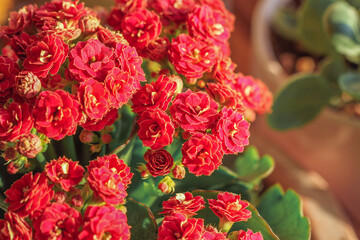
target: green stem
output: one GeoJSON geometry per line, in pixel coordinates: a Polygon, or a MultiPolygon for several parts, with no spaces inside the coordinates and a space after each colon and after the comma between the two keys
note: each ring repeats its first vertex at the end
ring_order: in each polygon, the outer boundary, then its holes
{"type": "Polygon", "coordinates": [[[48,147],[45,153],[48,159],[51,160],[58,158],[58,156],[55,149],[53,144],[52,143],[51,141],[49,144],[48,142],[48,147]]]}
{"type": "Polygon", "coordinates": [[[221,229],[223,233],[224,232],[229,232],[231,228],[234,223],[235,222],[231,222],[229,221],[225,218],[220,218],[219,225],[219,229],[221,229]]]}
{"type": "Polygon", "coordinates": [[[126,141],[122,144],[113,150],[109,155],[113,154],[117,154],[125,148],[136,134],[137,130],[137,128],[136,117],[133,122],[132,130],[131,131],[130,135],[126,141]]]}
{"type": "Polygon", "coordinates": [[[0,197],[0,209],[5,210],[3,211],[7,212],[8,206],[8,205],[9,204],[5,203],[5,199],[1,196],[0,197]]]}

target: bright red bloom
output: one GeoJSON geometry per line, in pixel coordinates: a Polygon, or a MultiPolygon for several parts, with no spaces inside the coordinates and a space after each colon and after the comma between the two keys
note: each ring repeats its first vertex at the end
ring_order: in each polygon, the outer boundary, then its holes
{"type": "Polygon", "coordinates": [[[69,94],[69,93],[62,90],[56,90],[55,92],[51,91],[44,91],[40,93],[36,100],[34,109],[33,114],[35,117],[35,128],[40,132],[44,134],[48,137],[57,140],[63,139],[66,135],[71,135],[75,134],[78,122],[80,121],[81,117],[80,103],[73,98],[75,97],[69,94]]]}
{"type": "Polygon", "coordinates": [[[145,49],[143,53],[144,56],[154,61],[160,62],[165,58],[167,57],[168,51],[170,46],[170,42],[168,38],[166,37],[162,37],[164,38],[159,38],[155,40],[150,42],[145,49]]]}
{"type": "Polygon", "coordinates": [[[24,217],[31,216],[34,212],[43,208],[49,203],[53,196],[54,192],[51,185],[49,185],[45,173],[37,173],[33,176],[32,171],[22,177],[14,183],[12,184],[11,188],[4,192],[7,197],[4,202],[9,203],[8,210],[18,214],[19,216],[24,217]]]}
{"type": "Polygon", "coordinates": [[[132,107],[133,111],[140,115],[146,110],[151,109],[160,109],[166,111],[171,100],[175,92],[177,84],[169,77],[164,76],[166,75],[161,75],[157,80],[150,83],[151,84],[146,84],[138,91],[134,95],[133,100],[132,98],[133,105],[132,107]]]}
{"type": "Polygon", "coordinates": [[[160,176],[166,175],[170,173],[171,169],[173,166],[174,160],[170,153],[167,151],[163,149],[158,150],[154,151],[150,149],[144,154],[144,158],[146,162],[146,166],[151,175],[155,177],[160,176]]]}
{"type": "Polygon", "coordinates": [[[66,240],[71,240],[76,239],[79,233],[79,229],[81,225],[82,221],[82,217],[80,213],[75,209],[71,207],[65,203],[60,204],[58,203],[52,203],[45,208],[40,214],[33,219],[33,224],[35,231],[34,236],[39,240],[57,239],[66,240]]]}
{"type": "Polygon", "coordinates": [[[120,9],[121,9],[121,11],[125,13],[134,11],[138,9],[145,8],[147,3],[146,0],[115,0],[116,7],[120,9]]]}
{"type": "Polygon", "coordinates": [[[251,216],[251,211],[245,208],[249,206],[249,203],[241,200],[241,195],[235,195],[231,193],[227,192],[222,192],[224,193],[219,193],[217,197],[217,200],[213,199],[209,199],[210,208],[219,218],[223,218],[227,220],[226,221],[230,222],[247,221],[251,216]]]}
{"type": "Polygon", "coordinates": [[[36,42],[36,37],[32,35],[33,36],[31,36],[24,32],[23,32],[19,35],[15,35],[10,39],[10,43],[11,47],[19,58],[22,60],[23,60],[27,57],[26,52],[27,46],[31,45],[35,40],[36,42]]]}
{"type": "Polygon", "coordinates": [[[116,108],[112,108],[114,109],[110,109],[106,115],[101,119],[99,120],[87,118],[85,123],[80,124],[83,128],[88,130],[95,131],[99,131],[103,129],[104,129],[105,126],[109,126],[113,124],[118,117],[118,112],[116,108]]]}
{"type": "Polygon", "coordinates": [[[183,155],[182,161],[183,165],[189,169],[189,171],[197,176],[204,175],[210,175],[222,164],[222,160],[223,154],[221,146],[217,139],[213,136],[208,134],[202,134],[198,133],[190,137],[190,139],[184,143],[181,150],[183,155]]]}
{"type": "Polygon", "coordinates": [[[32,72],[40,77],[46,77],[49,73],[53,75],[57,73],[67,57],[67,54],[69,49],[67,44],[65,44],[61,38],[55,35],[47,35],[44,37],[40,39],[42,40],[35,41],[29,46],[28,46],[26,51],[27,57],[25,58],[23,63],[24,69],[32,72]]]}
{"type": "Polygon", "coordinates": [[[235,154],[243,151],[245,146],[249,144],[249,139],[250,133],[249,128],[250,124],[245,120],[242,114],[238,112],[233,110],[234,109],[224,107],[220,113],[220,117],[215,128],[212,131],[213,134],[218,140],[222,145],[222,148],[225,154],[235,154]]]}
{"type": "Polygon", "coordinates": [[[214,45],[220,45],[224,44],[228,40],[230,36],[230,32],[226,25],[225,20],[220,12],[213,9],[207,5],[202,5],[200,6],[196,6],[193,12],[189,14],[188,22],[187,23],[190,36],[197,37],[202,39],[211,41],[214,45]]]}
{"type": "Polygon", "coordinates": [[[225,85],[217,83],[208,83],[206,86],[206,91],[209,95],[212,98],[221,105],[226,107],[233,108],[240,112],[244,112],[245,108],[243,104],[243,100],[242,95],[238,92],[234,91],[229,85],[225,85]]]}
{"type": "Polygon", "coordinates": [[[111,170],[113,172],[119,175],[123,184],[125,189],[127,189],[129,184],[131,183],[131,179],[133,175],[134,174],[130,172],[130,167],[127,166],[121,158],[120,160],[116,154],[111,154],[113,155],[102,156],[104,157],[98,157],[95,161],[91,161],[88,167],[89,171],[93,168],[99,168],[104,166],[111,170]]]}
{"type": "Polygon", "coordinates": [[[204,219],[199,219],[193,218],[187,219],[187,217],[180,213],[174,213],[173,215],[167,216],[164,219],[161,226],[159,227],[158,236],[158,240],[174,240],[183,239],[185,240],[200,239],[204,228],[204,219]]]}
{"type": "Polygon", "coordinates": [[[32,230],[25,220],[15,213],[11,212],[6,212],[5,215],[4,220],[0,220],[0,239],[5,240],[31,240],[32,238],[32,230]]]}
{"type": "Polygon", "coordinates": [[[155,9],[156,12],[175,22],[179,23],[184,22],[186,21],[189,13],[190,12],[194,9],[195,5],[195,0],[184,0],[180,1],[176,0],[152,0],[151,2],[150,0],[151,7],[155,9]]]}
{"type": "Polygon", "coordinates": [[[41,141],[41,139],[36,135],[31,133],[26,135],[25,135],[20,138],[17,144],[17,151],[22,155],[28,158],[35,158],[38,153],[40,153],[43,147],[41,141]]]}
{"type": "Polygon", "coordinates": [[[34,121],[31,112],[30,106],[26,103],[20,104],[16,102],[12,102],[7,108],[0,107],[0,140],[5,141],[13,141],[20,138],[23,135],[28,134],[33,126],[34,121]]]}
{"type": "Polygon", "coordinates": [[[70,50],[69,57],[69,66],[68,70],[71,76],[76,80],[80,82],[87,80],[91,78],[100,82],[104,81],[109,71],[114,68],[114,58],[113,51],[109,48],[96,39],[90,39],[84,42],[78,42],[74,48],[70,50]]]}
{"type": "Polygon", "coordinates": [[[238,235],[238,240],[263,240],[263,236],[262,236],[261,232],[259,232],[253,233],[253,231],[249,229],[245,232],[244,230],[239,230],[238,235]]]}
{"type": "Polygon", "coordinates": [[[146,47],[149,42],[158,38],[161,32],[162,26],[159,16],[154,12],[150,11],[146,9],[136,9],[136,10],[127,14],[122,18],[121,25],[121,29],[122,33],[131,46],[135,47],[136,49],[140,50],[146,47]]]}
{"type": "Polygon", "coordinates": [[[10,98],[13,92],[13,88],[15,81],[15,76],[18,74],[19,70],[17,64],[8,57],[2,56],[0,56],[0,103],[4,103],[10,98]]]}
{"type": "Polygon", "coordinates": [[[46,174],[50,181],[61,186],[61,187],[64,191],[68,191],[73,187],[77,185],[82,180],[84,172],[85,171],[83,167],[76,162],[73,161],[65,157],[60,157],[59,159],[53,160],[45,165],[45,170],[46,174]]]}
{"type": "Polygon", "coordinates": [[[172,41],[169,52],[169,59],[174,66],[177,72],[181,74],[190,79],[202,77],[203,73],[211,71],[211,70],[215,63],[216,56],[216,52],[213,46],[206,42],[201,39],[193,38],[186,34],[180,34],[174,39],[172,41]]]}
{"type": "Polygon", "coordinates": [[[108,47],[113,48],[115,48],[117,43],[128,45],[128,43],[122,35],[103,27],[100,25],[97,30],[96,35],[97,39],[102,43],[108,47]]]}
{"type": "Polygon", "coordinates": [[[130,239],[130,228],[127,223],[127,218],[125,214],[121,211],[112,206],[88,206],[85,212],[84,217],[84,222],[82,230],[78,236],[79,240],[98,239],[105,239],[103,238],[112,239],[117,239],[126,240],[130,239]]]}
{"type": "Polygon", "coordinates": [[[187,90],[186,92],[178,94],[176,98],[171,105],[170,110],[172,116],[174,120],[183,130],[192,131],[204,131],[212,127],[218,115],[217,109],[219,105],[209,97],[206,93],[200,92],[192,92],[191,90],[187,90]]]}
{"type": "Polygon", "coordinates": [[[163,211],[159,213],[162,214],[167,215],[171,215],[174,213],[180,213],[185,215],[189,218],[192,217],[198,213],[195,213],[204,208],[205,208],[205,204],[204,199],[200,196],[195,196],[195,197],[189,192],[185,192],[187,193],[177,193],[176,196],[172,197],[168,200],[167,201],[163,201],[162,205],[163,207],[163,211]]]}
{"type": "Polygon", "coordinates": [[[204,230],[204,232],[202,234],[202,239],[205,240],[228,240],[228,238],[226,238],[227,233],[225,232],[219,232],[218,229],[210,225],[208,225],[204,230]]]}
{"type": "Polygon", "coordinates": [[[37,6],[35,5],[27,5],[23,7],[18,11],[16,12],[10,12],[9,17],[9,22],[8,26],[3,27],[5,31],[6,34],[10,35],[14,35],[20,33],[21,31],[25,31],[31,28],[32,23],[34,18],[34,15],[37,10],[37,6]]]}
{"type": "Polygon", "coordinates": [[[106,86],[102,83],[91,78],[79,84],[81,85],[78,87],[77,96],[82,106],[82,108],[88,117],[91,119],[99,120],[102,119],[105,114],[109,111],[110,107],[109,93],[105,87],[106,86]]]}
{"type": "Polygon", "coordinates": [[[137,123],[139,127],[138,132],[139,138],[143,141],[144,146],[151,147],[152,150],[156,150],[171,144],[173,140],[173,136],[175,131],[174,126],[170,118],[166,113],[166,112],[160,109],[153,110],[148,110],[144,111],[138,120],[137,123]]]}
{"type": "Polygon", "coordinates": [[[219,82],[223,84],[228,84],[233,82],[235,76],[234,71],[236,67],[236,64],[233,63],[230,57],[220,57],[217,61],[214,67],[213,75],[216,79],[219,82]]]}

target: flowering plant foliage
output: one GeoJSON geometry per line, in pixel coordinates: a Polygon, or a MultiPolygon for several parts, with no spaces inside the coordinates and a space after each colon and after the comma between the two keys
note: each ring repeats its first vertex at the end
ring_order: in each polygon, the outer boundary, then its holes
{"type": "MultiPolygon", "coordinates": [[[[247,164],[241,171],[233,171],[222,166],[224,155],[241,154],[249,143],[249,128],[256,115],[271,112],[272,96],[267,87],[260,80],[234,72],[236,65],[231,61],[228,40],[234,24],[234,17],[220,0],[117,0],[109,14],[102,10],[89,8],[77,0],[54,0],[41,6],[28,5],[10,15],[9,24],[1,27],[2,54],[0,58],[0,147],[8,172],[19,178],[16,182],[6,182],[5,201],[0,204],[6,212],[0,223],[0,239],[131,239],[181,239],[278,239],[268,222],[264,220],[251,202],[257,199],[262,179],[270,173],[273,167],[273,160],[267,158],[266,165],[256,156],[240,155],[237,161],[240,165],[247,157],[253,165],[246,171],[247,164]],[[192,191],[196,189],[217,190],[218,192],[192,191]],[[243,175],[244,169],[252,178],[243,175]]],[[[299,240],[309,235],[307,219],[304,234],[299,234],[299,240]]],[[[287,209],[303,220],[300,210],[287,209]]]]}

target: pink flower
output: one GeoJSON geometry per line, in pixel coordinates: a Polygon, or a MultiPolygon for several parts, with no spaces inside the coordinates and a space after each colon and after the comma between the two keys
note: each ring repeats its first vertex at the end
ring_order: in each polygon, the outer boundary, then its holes
{"type": "Polygon", "coordinates": [[[241,196],[239,195],[235,195],[231,193],[227,192],[222,192],[224,193],[219,193],[217,197],[217,200],[213,199],[209,199],[210,209],[220,218],[222,218],[229,222],[247,221],[251,216],[251,211],[245,208],[249,206],[249,203],[241,200],[241,196]]]}
{"type": "Polygon", "coordinates": [[[87,80],[91,78],[100,82],[104,81],[109,71],[114,68],[114,58],[113,51],[109,48],[96,39],[91,39],[84,42],[78,42],[74,48],[70,50],[69,57],[69,61],[70,61],[68,70],[71,76],[76,80],[80,82],[87,80]]]}
{"type": "Polygon", "coordinates": [[[136,9],[136,10],[127,14],[122,18],[121,25],[121,30],[124,36],[131,46],[135,47],[137,49],[141,50],[147,46],[149,42],[158,38],[161,32],[162,28],[162,24],[161,24],[159,16],[155,13],[146,9],[136,9]]]}
{"type": "Polygon", "coordinates": [[[151,7],[155,9],[155,11],[169,19],[175,22],[180,23],[185,22],[188,16],[189,12],[190,12],[194,9],[195,5],[195,0],[184,0],[180,1],[176,0],[152,0],[154,1],[150,1],[151,7]]]}
{"type": "Polygon", "coordinates": [[[79,240],[98,239],[108,238],[109,239],[119,239],[126,240],[130,239],[130,227],[127,223],[127,218],[125,214],[121,211],[112,206],[108,206],[89,206],[86,210],[84,216],[84,222],[82,230],[78,236],[79,240]]]}
{"type": "Polygon", "coordinates": [[[167,201],[163,201],[162,205],[163,207],[163,211],[159,214],[170,215],[174,213],[179,213],[183,214],[189,218],[192,217],[198,213],[195,213],[204,208],[205,208],[205,203],[202,197],[200,196],[195,196],[195,197],[189,192],[185,192],[187,193],[177,193],[176,196],[172,197],[168,200],[167,201]]]}
{"type": "Polygon", "coordinates": [[[157,80],[149,84],[145,84],[140,90],[135,93],[133,99],[132,98],[133,105],[132,107],[133,111],[140,115],[146,110],[151,109],[160,109],[166,111],[171,100],[175,92],[177,85],[175,81],[172,81],[170,77],[166,77],[165,75],[161,75],[157,80]]]}
{"type": "Polygon", "coordinates": [[[173,136],[175,131],[174,126],[169,116],[162,110],[158,109],[152,110],[151,109],[143,112],[137,122],[138,126],[139,126],[138,133],[139,138],[143,141],[144,146],[151,147],[152,150],[156,150],[171,144],[173,140],[173,136]]]}
{"type": "Polygon", "coordinates": [[[213,74],[216,79],[219,83],[226,84],[232,83],[234,81],[234,77],[235,77],[234,71],[236,67],[236,64],[233,63],[230,57],[226,57],[222,56],[223,57],[219,57],[214,67],[213,74]]]}
{"type": "Polygon", "coordinates": [[[242,101],[243,101],[242,95],[238,92],[234,91],[229,85],[225,85],[217,83],[208,83],[206,86],[206,91],[212,99],[213,99],[221,105],[226,107],[233,108],[240,112],[244,112],[245,108],[242,101]]]}
{"type": "Polygon", "coordinates": [[[23,135],[28,134],[33,126],[34,121],[31,112],[30,106],[26,103],[20,104],[16,102],[12,102],[7,108],[0,107],[0,140],[5,141],[13,141],[19,139],[23,135]]]}
{"type": "Polygon", "coordinates": [[[170,112],[174,120],[183,130],[190,131],[205,131],[213,126],[217,117],[218,111],[217,113],[218,104],[209,97],[206,93],[200,92],[192,92],[191,90],[187,90],[186,92],[178,94],[172,104],[170,108],[170,112]]]}
{"type": "Polygon", "coordinates": [[[163,149],[158,150],[154,151],[150,149],[144,154],[144,158],[146,162],[146,166],[151,175],[155,177],[169,174],[174,163],[174,160],[170,153],[163,149]]]}
{"type": "Polygon", "coordinates": [[[193,38],[186,34],[180,34],[176,38],[172,40],[169,51],[169,60],[174,66],[177,72],[181,74],[190,79],[198,78],[202,77],[203,73],[211,71],[211,70],[215,63],[216,56],[216,52],[213,46],[206,42],[201,39],[193,38]]]}
{"type": "Polygon", "coordinates": [[[184,215],[180,213],[175,213],[165,217],[162,224],[159,228],[158,235],[158,240],[165,240],[192,239],[200,239],[204,228],[204,219],[188,218],[184,215]]]}
{"type": "Polygon", "coordinates": [[[53,35],[47,35],[44,37],[40,39],[42,40],[35,41],[29,46],[27,48],[26,52],[27,56],[24,60],[23,65],[25,70],[30,71],[40,77],[46,77],[49,73],[53,75],[57,73],[67,57],[68,50],[68,45],[63,42],[59,36],[53,35]]]}
{"type": "Polygon", "coordinates": [[[15,83],[15,76],[18,74],[19,70],[17,64],[8,57],[2,56],[0,56],[0,103],[4,103],[10,98],[11,98],[13,91],[13,87],[15,83]]]}
{"type": "Polygon", "coordinates": [[[51,91],[44,91],[40,93],[36,100],[34,109],[33,114],[35,117],[35,128],[40,132],[44,134],[48,137],[57,140],[63,139],[67,135],[71,135],[75,134],[76,128],[78,123],[82,117],[80,107],[80,103],[73,98],[75,97],[69,94],[69,93],[62,90],[56,90],[55,92],[51,91]]]}
{"type": "Polygon", "coordinates": [[[228,240],[228,238],[226,238],[227,233],[225,232],[219,232],[218,229],[210,225],[208,225],[204,230],[204,232],[202,234],[202,239],[205,240],[228,240]]]}
{"type": "Polygon", "coordinates": [[[81,225],[82,221],[82,217],[80,213],[76,210],[65,203],[60,204],[58,203],[52,203],[45,208],[41,213],[35,217],[33,221],[33,225],[35,230],[35,237],[39,240],[56,239],[69,240],[76,239],[79,233],[79,229],[81,225]]]}
{"type": "Polygon", "coordinates": [[[0,220],[0,239],[5,240],[31,240],[32,238],[32,230],[25,220],[15,213],[13,212],[8,212],[4,214],[6,215],[4,220],[0,220]]]}
{"type": "Polygon", "coordinates": [[[85,171],[83,167],[76,162],[73,161],[65,157],[60,157],[59,159],[53,160],[45,165],[45,170],[46,174],[50,181],[51,181],[56,184],[60,185],[60,186],[63,190],[68,192],[73,187],[80,183],[83,177],[84,171],[85,171]]]}
{"type": "Polygon", "coordinates": [[[204,175],[210,176],[222,163],[222,159],[223,155],[222,149],[218,141],[214,136],[207,134],[202,134],[198,133],[190,137],[190,139],[184,143],[181,150],[183,155],[182,162],[184,166],[188,168],[190,172],[197,176],[204,175]]]}
{"type": "Polygon", "coordinates": [[[249,138],[250,134],[249,129],[250,124],[244,119],[242,114],[238,112],[233,110],[234,109],[224,107],[220,113],[220,117],[215,128],[212,131],[213,134],[222,145],[222,148],[225,154],[235,154],[244,150],[244,146],[249,145],[249,138]]]}
{"type": "Polygon", "coordinates": [[[4,192],[6,196],[5,202],[9,204],[8,210],[18,214],[21,217],[26,217],[30,215],[30,218],[34,212],[42,209],[49,203],[53,196],[54,192],[51,185],[49,185],[45,173],[37,173],[33,176],[32,171],[22,177],[14,183],[12,184],[11,188],[4,192]]]}
{"type": "Polygon", "coordinates": [[[253,233],[253,231],[249,229],[245,232],[244,230],[239,230],[238,235],[238,240],[263,240],[263,236],[262,236],[261,232],[259,232],[253,233]]]}

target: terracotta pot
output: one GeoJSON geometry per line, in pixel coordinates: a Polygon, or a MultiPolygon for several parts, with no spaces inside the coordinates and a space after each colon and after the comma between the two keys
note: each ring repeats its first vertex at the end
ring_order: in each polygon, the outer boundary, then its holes
{"type": "MultiPolygon", "coordinates": [[[[360,121],[352,119],[348,116],[339,114],[329,109],[325,109],[316,119],[309,124],[299,129],[291,130],[284,132],[280,132],[270,129],[267,124],[265,118],[260,118],[252,125],[252,144],[256,145],[256,141],[261,138],[266,140],[268,144],[276,146],[277,150],[306,169],[318,172],[329,184],[330,188],[345,207],[350,216],[360,222],[360,189],[359,185],[360,181],[360,121]]],[[[270,23],[274,11],[290,0],[264,0],[259,2],[255,12],[252,24],[253,62],[253,75],[262,79],[275,92],[287,82],[287,76],[280,64],[275,58],[270,38],[270,23]]],[[[278,156],[274,155],[275,160],[278,156]]]]}

